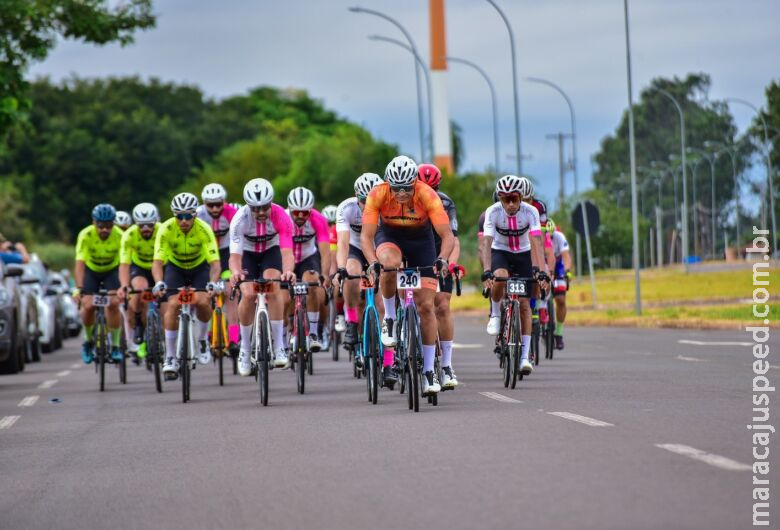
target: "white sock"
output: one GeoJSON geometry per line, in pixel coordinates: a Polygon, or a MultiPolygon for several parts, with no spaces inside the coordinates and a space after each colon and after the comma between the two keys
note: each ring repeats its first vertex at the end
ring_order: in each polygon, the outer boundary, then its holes
{"type": "Polygon", "coordinates": [[[319,313],[318,311],[307,311],[309,322],[309,333],[312,334],[318,335],[319,313]]]}
{"type": "Polygon", "coordinates": [[[396,300],[394,296],[390,298],[386,298],[385,299],[383,295],[383,301],[385,312],[385,318],[390,318],[394,320],[396,316],[396,300]]]}
{"type": "Polygon", "coordinates": [[[435,345],[423,345],[423,372],[433,371],[435,358],[435,345]]]}
{"type": "Polygon", "coordinates": [[[178,334],[178,330],[169,330],[165,329],[166,355],[166,359],[171,359],[175,357],[176,353],[176,346],[178,334]]]}
{"type": "Polygon", "coordinates": [[[453,341],[445,341],[441,340],[440,344],[442,356],[442,367],[450,367],[452,360],[452,355],[453,341]]]}
{"type": "Polygon", "coordinates": [[[273,339],[274,349],[277,350],[285,347],[284,334],[284,328],[282,320],[274,320],[270,321],[273,339]]]}
{"type": "Polygon", "coordinates": [[[196,318],[195,320],[196,324],[196,332],[199,340],[206,340],[208,333],[210,325],[210,320],[203,322],[196,318]]]}
{"type": "Polygon", "coordinates": [[[134,341],[134,330],[129,321],[129,320],[125,314],[125,318],[123,319],[126,339],[128,347],[128,351],[137,352],[138,348],[134,341]]]}
{"type": "Polygon", "coordinates": [[[500,316],[500,300],[499,302],[493,301],[491,298],[491,313],[490,311],[491,317],[497,316],[500,316]]]}
{"type": "Polygon", "coordinates": [[[521,359],[528,359],[530,346],[531,336],[529,335],[521,335],[521,359]]]}
{"type": "Polygon", "coordinates": [[[240,329],[241,343],[240,348],[245,351],[250,351],[251,347],[252,335],[253,325],[246,325],[240,324],[240,329]]]}

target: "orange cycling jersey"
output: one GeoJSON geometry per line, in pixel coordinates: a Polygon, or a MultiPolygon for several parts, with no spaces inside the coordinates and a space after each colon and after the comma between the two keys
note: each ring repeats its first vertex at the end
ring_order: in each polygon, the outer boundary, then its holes
{"type": "Polygon", "coordinates": [[[372,189],[367,198],[362,218],[363,224],[377,224],[381,216],[383,225],[394,228],[423,228],[429,219],[433,225],[449,225],[449,218],[437,193],[428,185],[418,180],[415,184],[412,205],[403,205],[397,202],[388,183],[382,183],[372,189]]]}

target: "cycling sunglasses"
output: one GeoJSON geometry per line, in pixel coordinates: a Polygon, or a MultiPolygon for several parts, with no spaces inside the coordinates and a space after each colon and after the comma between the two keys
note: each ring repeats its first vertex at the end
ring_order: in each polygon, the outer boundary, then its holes
{"type": "Polygon", "coordinates": [[[111,229],[115,226],[113,222],[97,222],[96,225],[98,229],[111,229]]]}
{"type": "Polygon", "coordinates": [[[517,203],[521,202],[522,198],[521,198],[520,194],[514,193],[509,194],[499,194],[499,198],[502,203],[517,203]]]}
{"type": "Polygon", "coordinates": [[[180,213],[175,216],[177,220],[191,220],[196,216],[192,213],[180,213]]]}
{"type": "Polygon", "coordinates": [[[414,189],[414,185],[412,184],[413,185],[401,186],[390,186],[391,191],[395,193],[410,193],[414,189]]]}
{"type": "Polygon", "coordinates": [[[292,211],[291,212],[292,216],[297,217],[308,217],[311,211],[307,210],[294,210],[292,211]]]}
{"type": "Polygon", "coordinates": [[[250,210],[253,212],[264,212],[270,209],[271,208],[271,204],[267,204],[269,205],[257,206],[250,206],[250,210]]]}
{"type": "Polygon", "coordinates": [[[205,203],[205,207],[208,209],[218,209],[223,207],[224,203],[222,202],[219,202],[215,203],[205,203]]]}
{"type": "Polygon", "coordinates": [[[141,224],[138,224],[139,229],[153,229],[155,225],[155,223],[145,223],[141,224]]]}

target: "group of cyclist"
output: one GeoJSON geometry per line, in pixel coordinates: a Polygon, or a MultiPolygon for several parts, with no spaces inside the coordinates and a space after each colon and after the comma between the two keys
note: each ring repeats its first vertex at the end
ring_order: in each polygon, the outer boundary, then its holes
{"type": "MultiPolygon", "coordinates": [[[[173,217],[163,222],[155,205],[139,203],[129,215],[103,203],[92,209],[92,224],[82,230],[77,238],[74,295],[80,302],[85,336],[81,357],[86,364],[94,360],[93,328],[95,320],[93,297],[101,288],[110,294],[105,316],[111,338],[111,358],[122,360],[120,341],[124,319],[129,355],[144,357],[142,323],[145,313],[146,298],[129,294],[149,290],[160,300],[166,350],[163,371],[168,379],[175,378],[179,370],[176,352],[180,303],[175,294],[182,288],[194,289],[194,327],[198,363],[209,364],[212,359],[208,338],[212,308],[210,298],[226,291],[228,285],[237,286],[241,294],[239,303],[226,302],[230,347],[238,350],[238,371],[243,377],[252,374],[251,345],[257,290],[245,280],[267,280],[317,282],[319,286],[310,290],[306,305],[310,333],[307,348],[312,353],[328,347],[328,295],[341,283],[343,298],[336,305],[335,329],[344,332],[344,347],[354,349],[358,341],[361,307],[360,276],[368,274],[381,291],[383,383],[391,388],[398,381],[396,313],[398,270],[415,269],[421,275],[420,288],[413,293],[419,315],[422,350],[422,394],[430,396],[459,385],[452,363],[454,324],[450,308],[454,279],[466,275],[460,261],[456,206],[439,188],[443,176],[435,164],[416,164],[410,157],[396,156],[388,165],[383,176],[365,172],[354,181],[354,196],[318,212],[313,191],[299,186],[288,194],[286,208],[274,202],[274,188],[268,180],[254,177],[243,188],[244,205],[228,204],[226,188],[215,182],[204,187],[200,198],[189,192],[176,194],[170,206],[173,217]],[[434,367],[437,345],[440,352],[441,382],[434,367]]],[[[544,292],[553,287],[557,316],[555,332],[556,346],[562,350],[565,301],[571,264],[566,238],[547,217],[543,203],[533,202],[533,187],[527,178],[507,175],[497,180],[494,202],[481,216],[479,233],[482,280],[492,299],[487,334],[498,335],[500,327],[500,302],[504,294],[504,284],[493,279],[512,275],[533,278],[544,292]]],[[[276,282],[266,296],[271,332],[273,366],[286,367],[289,363],[285,330],[290,310],[290,293],[276,282]]],[[[533,371],[529,356],[531,307],[527,300],[522,305],[522,373],[533,371]]],[[[545,321],[546,300],[539,299],[539,318],[545,321]]]]}

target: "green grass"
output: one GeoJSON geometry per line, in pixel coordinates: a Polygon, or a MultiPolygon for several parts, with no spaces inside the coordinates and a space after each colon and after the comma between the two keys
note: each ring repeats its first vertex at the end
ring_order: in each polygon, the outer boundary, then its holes
{"type": "Polygon", "coordinates": [[[36,244],[28,251],[37,253],[41,260],[45,263],[53,270],[58,271],[62,269],[72,269],[74,265],[75,255],[75,249],[74,245],[56,242],[36,244]]]}

